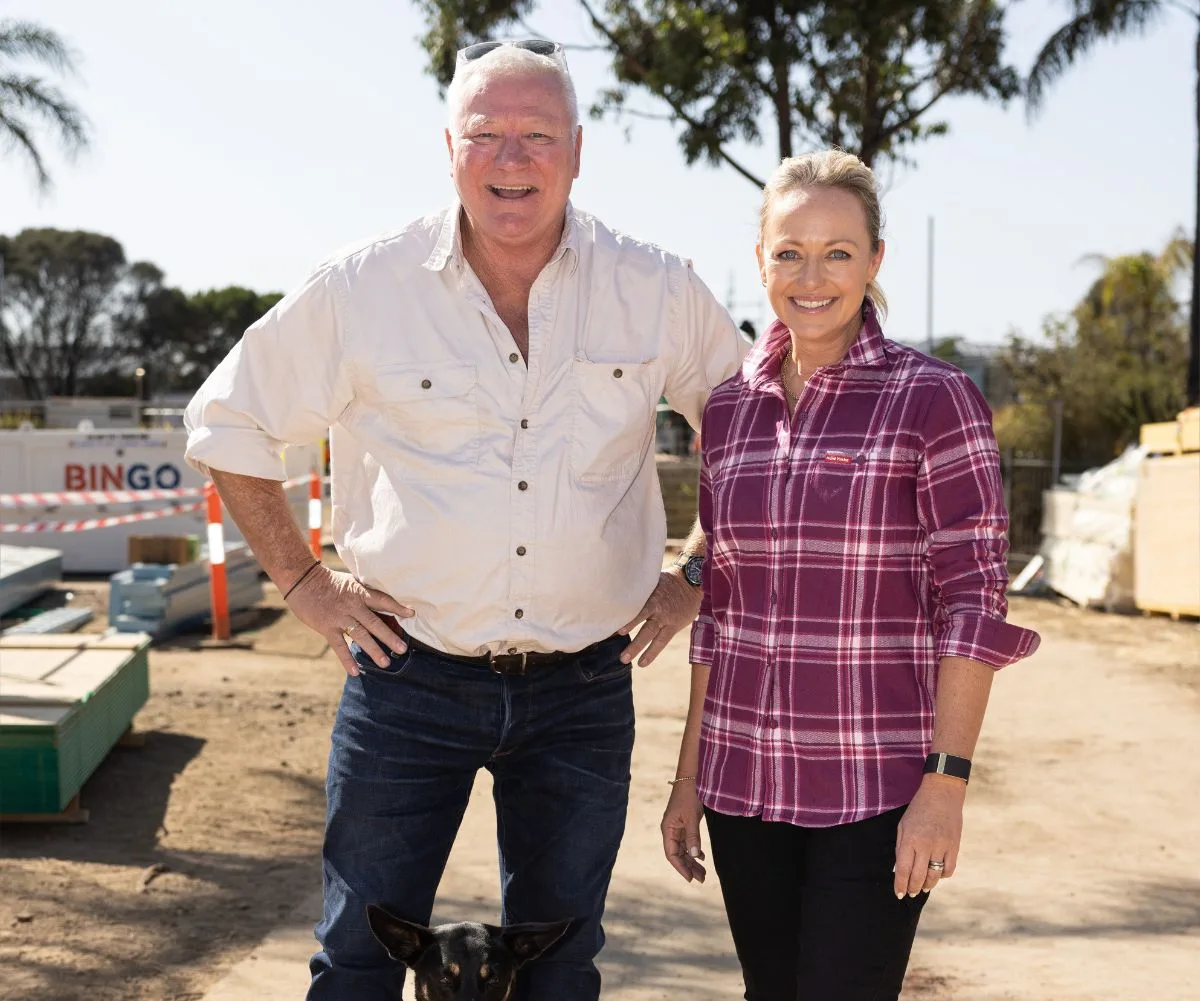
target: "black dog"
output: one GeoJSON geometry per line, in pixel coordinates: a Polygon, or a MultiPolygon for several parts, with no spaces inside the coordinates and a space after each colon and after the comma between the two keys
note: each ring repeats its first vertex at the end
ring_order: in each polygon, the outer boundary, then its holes
{"type": "Polygon", "coordinates": [[[373,904],[366,907],[371,930],[393,959],[403,962],[413,971],[415,994],[420,1001],[506,1001],[512,994],[518,969],[537,958],[566,933],[572,922],[530,923],[498,927],[476,923],[447,924],[429,928],[397,917],[381,907],[373,904]]]}

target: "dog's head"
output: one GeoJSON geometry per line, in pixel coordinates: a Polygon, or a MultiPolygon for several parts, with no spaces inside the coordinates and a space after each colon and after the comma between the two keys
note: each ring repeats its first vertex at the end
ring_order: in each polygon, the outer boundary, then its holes
{"type": "Polygon", "coordinates": [[[505,1001],[511,996],[518,968],[538,957],[565,934],[572,922],[530,923],[498,927],[476,923],[447,924],[429,928],[397,917],[382,907],[371,904],[366,908],[371,930],[392,958],[403,962],[413,971],[415,995],[421,1001],[505,1001]]]}

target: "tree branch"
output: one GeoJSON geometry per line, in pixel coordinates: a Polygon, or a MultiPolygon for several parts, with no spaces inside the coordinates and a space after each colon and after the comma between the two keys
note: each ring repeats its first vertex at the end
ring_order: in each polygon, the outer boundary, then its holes
{"type": "MultiPolygon", "coordinates": [[[[933,96],[923,105],[912,111],[892,126],[881,130],[882,135],[889,137],[898,133],[925,114],[932,106],[949,92],[961,77],[961,68],[959,57],[969,50],[969,44],[977,23],[976,18],[982,14],[978,12],[975,17],[971,17],[968,21],[962,38],[957,45],[951,46],[951,58],[943,73],[935,69],[932,76],[944,78],[944,82],[935,88],[933,96]]],[[[977,7],[977,11],[982,11],[982,7],[977,7]]]]}
{"type": "Polygon", "coordinates": [[[624,106],[620,109],[622,114],[641,119],[665,122],[675,122],[675,115],[655,113],[627,107],[624,106]]]}
{"type": "MultiPolygon", "coordinates": [[[[649,75],[645,67],[624,49],[610,28],[596,14],[587,0],[578,0],[596,29],[609,40],[612,48],[623,57],[628,65],[641,76],[648,89],[670,106],[676,117],[694,129],[704,131],[704,125],[688,114],[677,100],[660,88],[651,86],[648,81],[649,75]]],[[[718,143],[716,149],[717,155],[736,171],[752,183],[761,188],[765,186],[765,182],[739,163],[726,152],[722,144],[718,143]]]]}

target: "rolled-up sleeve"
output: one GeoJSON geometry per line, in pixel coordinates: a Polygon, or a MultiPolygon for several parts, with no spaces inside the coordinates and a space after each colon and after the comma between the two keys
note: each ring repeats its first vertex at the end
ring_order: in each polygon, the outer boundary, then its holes
{"type": "MultiPolygon", "coordinates": [[[[699,614],[692,627],[689,657],[689,663],[711,666],[715,655],[716,635],[716,626],[712,611],[712,590],[713,560],[709,558],[704,561],[702,579],[702,600],[699,614]]],[[[699,479],[698,498],[699,519],[705,535],[707,553],[713,554],[713,511],[711,481],[707,463],[702,461],[699,479]]]]}
{"type": "Polygon", "coordinates": [[[682,269],[681,291],[676,301],[676,312],[669,332],[674,350],[674,361],[664,387],[664,394],[670,407],[685,418],[693,429],[699,430],[705,404],[713,389],[735,373],[751,346],[729,315],[689,265],[682,269]]]}
{"type": "Polygon", "coordinates": [[[923,425],[924,453],[918,476],[918,507],[927,536],[927,551],[938,601],[935,623],[937,656],[964,657],[999,669],[1035,652],[1040,640],[1035,632],[1007,623],[1007,514],[1004,505],[998,453],[988,406],[973,383],[965,375],[945,379],[935,391],[923,425]]]}
{"type": "Polygon", "coordinates": [[[216,469],[267,479],[285,480],[282,452],[288,444],[305,444],[320,439],[349,404],[352,394],[344,358],[340,303],[340,274],[333,268],[320,269],[249,328],[231,352],[220,362],[189,403],[183,418],[188,434],[185,458],[204,473],[216,469]]]}

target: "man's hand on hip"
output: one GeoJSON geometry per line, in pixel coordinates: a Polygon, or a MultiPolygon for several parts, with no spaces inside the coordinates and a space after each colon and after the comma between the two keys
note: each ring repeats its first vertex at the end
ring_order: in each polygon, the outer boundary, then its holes
{"type": "Polygon", "coordinates": [[[628,636],[638,624],[643,624],[619,658],[625,663],[631,663],[640,653],[639,666],[645,667],[654,661],[675,634],[694,621],[699,612],[701,600],[701,590],[686,581],[681,570],[675,567],[662,571],[655,588],[636,617],[618,631],[628,636]]]}
{"type": "Polygon", "coordinates": [[[390,662],[384,646],[401,655],[408,648],[399,635],[376,613],[381,612],[405,618],[412,617],[416,612],[381,591],[364,586],[351,575],[320,566],[295,589],[286,602],[295,615],[310,628],[325,638],[350,676],[358,676],[359,668],[350,652],[348,641],[353,640],[382,668],[390,662]]]}

